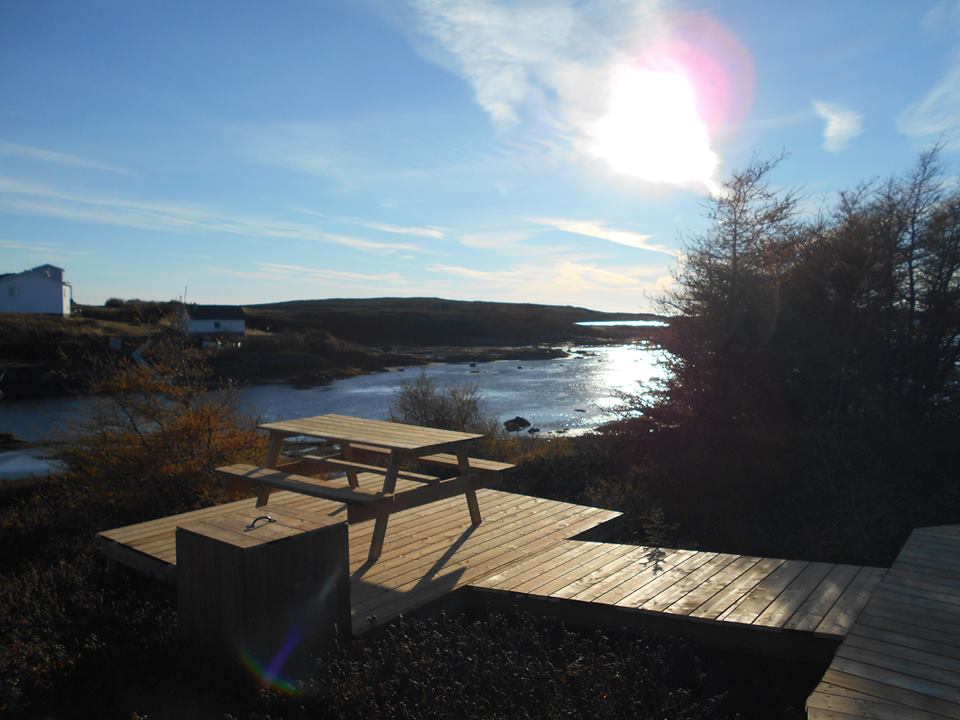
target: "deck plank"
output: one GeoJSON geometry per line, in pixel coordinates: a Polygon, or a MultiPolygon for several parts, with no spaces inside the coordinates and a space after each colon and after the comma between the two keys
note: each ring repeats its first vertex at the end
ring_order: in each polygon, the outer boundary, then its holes
{"type": "Polygon", "coordinates": [[[708,601],[700,606],[692,612],[690,616],[711,620],[715,620],[729,608],[741,600],[761,582],[785,562],[781,559],[763,558],[754,564],[745,572],[728,584],[708,601]]]}
{"type": "Polygon", "coordinates": [[[753,623],[809,564],[805,561],[786,560],[742,599],[721,615],[719,619],[726,621],[747,624],[753,623]]]}
{"type": "MultiPolygon", "coordinates": [[[[865,607],[855,616],[824,677],[807,701],[808,717],[814,717],[810,710],[838,707],[837,686],[871,696],[871,700],[856,699],[864,710],[857,718],[908,718],[919,717],[960,718],[960,585],[955,570],[960,549],[960,538],[954,529],[933,528],[914,530],[889,571],[863,568],[844,595],[858,602],[867,597],[865,607]]],[[[821,625],[832,620],[844,624],[845,618],[833,618],[828,614],[821,625]]],[[[841,612],[842,598],[831,612],[841,612]]]]}
{"type": "MultiPolygon", "coordinates": [[[[651,588],[655,593],[648,592],[649,597],[637,606],[649,611],[661,611],[665,610],[678,600],[700,585],[707,579],[717,573],[739,557],[736,555],[701,552],[696,558],[684,566],[684,571],[680,576],[672,577],[666,582],[660,582],[658,587],[651,588]]],[[[663,576],[657,580],[664,580],[663,576]]],[[[631,604],[626,601],[622,604],[631,604]]]]}
{"type": "Polygon", "coordinates": [[[663,557],[657,555],[646,562],[640,562],[636,566],[629,568],[624,577],[612,577],[610,587],[592,601],[600,604],[617,605],[624,598],[638,591],[648,584],[673,571],[684,563],[697,556],[697,551],[683,549],[665,553],[663,557]]]}
{"type": "Polygon", "coordinates": [[[846,635],[848,630],[872,596],[883,577],[884,571],[878,568],[863,567],[837,600],[834,605],[817,626],[815,632],[819,635],[846,635]]]}
{"type": "Polygon", "coordinates": [[[807,565],[796,577],[755,620],[752,624],[765,627],[782,628],[794,614],[807,600],[834,566],[832,564],[813,562],[807,565]]]}
{"type": "Polygon", "coordinates": [[[667,608],[667,612],[676,615],[690,615],[700,607],[709,601],[757,563],[761,558],[747,556],[740,556],[717,573],[708,578],[701,584],[686,594],[667,608]]]}
{"type": "Polygon", "coordinates": [[[785,628],[806,631],[814,631],[857,575],[860,568],[852,565],[838,564],[832,568],[803,604],[799,607],[784,625],[785,628]]]}
{"type": "Polygon", "coordinates": [[[573,598],[584,592],[597,587],[615,574],[633,565],[644,558],[649,556],[651,552],[655,552],[654,548],[647,546],[632,546],[628,552],[589,574],[563,587],[552,593],[552,597],[563,599],[573,598]]]}

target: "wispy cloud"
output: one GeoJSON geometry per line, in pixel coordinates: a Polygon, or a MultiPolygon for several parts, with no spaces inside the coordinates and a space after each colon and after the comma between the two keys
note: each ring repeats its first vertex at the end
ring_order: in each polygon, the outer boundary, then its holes
{"type": "Polygon", "coordinates": [[[59,252],[62,248],[57,245],[43,242],[33,243],[28,243],[20,241],[16,241],[0,240],[0,249],[14,251],[18,250],[47,253],[54,252],[59,252]]]}
{"type": "Polygon", "coordinates": [[[338,221],[388,233],[402,235],[427,238],[440,240],[444,238],[445,234],[443,229],[435,226],[402,226],[383,222],[366,220],[347,217],[349,218],[337,218],[338,221]]]}
{"type": "Polygon", "coordinates": [[[946,0],[935,4],[925,13],[921,20],[921,28],[930,35],[935,35],[960,29],[960,0],[946,0]]]}
{"type": "Polygon", "coordinates": [[[193,206],[150,202],[74,192],[0,176],[0,211],[39,215],[101,224],[169,232],[201,232],[239,236],[263,240],[299,240],[333,244],[377,253],[423,252],[423,248],[412,243],[386,242],[325,231],[314,225],[278,219],[248,216],[193,206]]]}
{"type": "Polygon", "coordinates": [[[490,232],[468,233],[459,236],[459,241],[463,244],[472,247],[487,249],[496,249],[498,250],[514,246],[526,240],[530,237],[530,233],[518,231],[504,231],[502,232],[490,232]]]}
{"type": "Polygon", "coordinates": [[[838,152],[846,148],[850,141],[862,133],[863,129],[862,115],[850,109],[835,103],[830,103],[818,100],[813,100],[812,104],[814,111],[826,122],[823,133],[823,148],[831,152],[838,152]]]}
{"type": "Polygon", "coordinates": [[[75,154],[65,153],[48,149],[8,142],[0,140],[0,156],[10,156],[68,166],[79,167],[117,173],[129,173],[127,169],[75,154]]]}
{"type": "Polygon", "coordinates": [[[55,262],[61,262],[65,263],[79,258],[97,255],[95,251],[48,242],[27,242],[16,240],[0,240],[0,252],[4,257],[4,262],[0,268],[0,272],[18,272],[36,264],[55,262]]]}
{"type": "Polygon", "coordinates": [[[648,72],[632,85],[622,78],[632,72],[638,49],[666,36],[670,24],[658,0],[635,2],[600,0],[595,3],[478,0],[463,0],[452,4],[443,0],[413,0],[423,36],[430,41],[422,51],[429,59],[450,69],[470,84],[476,102],[506,136],[546,137],[560,142],[577,156],[593,161],[601,159],[619,172],[649,182],[708,188],[720,159],[710,146],[709,134],[692,105],[679,108],[680,73],[648,72]],[[651,104],[648,90],[655,79],[674,81],[651,104]],[[687,112],[689,123],[677,124],[681,110],[687,112]],[[672,162],[662,162],[661,154],[674,158],[672,162]],[[690,160],[681,171],[682,159],[690,160]]]}
{"type": "Polygon", "coordinates": [[[257,270],[240,269],[220,266],[208,266],[209,271],[245,279],[254,279],[280,282],[299,281],[315,281],[345,283],[363,283],[380,282],[400,283],[404,282],[403,277],[396,273],[369,274],[292,264],[262,262],[257,264],[257,270]]]}
{"type": "Polygon", "coordinates": [[[650,242],[653,236],[632,231],[608,227],[603,221],[593,220],[580,220],[556,218],[530,218],[531,222],[551,227],[562,231],[604,240],[629,247],[657,252],[677,257],[679,252],[668,247],[650,242]]]}
{"type": "Polygon", "coordinates": [[[517,123],[520,107],[543,92],[549,64],[561,58],[575,29],[576,15],[571,4],[563,2],[533,5],[521,2],[506,4],[477,0],[455,3],[438,0],[417,0],[414,4],[419,11],[423,30],[437,41],[449,54],[449,59],[457,72],[465,76],[472,86],[477,103],[498,123],[517,123]]]}
{"type": "Polygon", "coordinates": [[[960,49],[953,56],[951,65],[939,83],[929,90],[921,100],[905,109],[900,115],[897,121],[897,128],[904,134],[925,141],[936,141],[940,140],[954,148],[960,147],[960,49]]]}
{"type": "Polygon", "coordinates": [[[459,295],[472,294],[476,297],[508,299],[515,298],[516,287],[523,286],[526,300],[536,302],[568,304],[572,302],[599,309],[649,309],[651,296],[658,295],[673,281],[668,268],[660,265],[619,267],[604,267],[591,263],[572,260],[558,260],[551,262],[525,263],[502,269],[486,270],[457,265],[437,264],[430,269],[439,276],[448,275],[456,279],[459,295]]]}
{"type": "Polygon", "coordinates": [[[273,123],[264,125],[249,125],[230,129],[237,138],[247,154],[260,163],[320,177],[331,177],[347,183],[350,168],[355,168],[361,159],[349,147],[334,127],[318,123],[273,123]]]}

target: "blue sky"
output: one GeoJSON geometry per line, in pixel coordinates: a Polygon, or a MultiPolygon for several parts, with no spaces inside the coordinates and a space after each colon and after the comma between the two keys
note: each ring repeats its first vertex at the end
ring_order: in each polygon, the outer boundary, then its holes
{"type": "Polygon", "coordinates": [[[791,153],[775,175],[776,183],[803,188],[811,212],[846,186],[909,169],[919,151],[941,139],[948,172],[955,177],[960,143],[960,2],[562,2],[291,0],[279,4],[239,0],[0,1],[0,273],[51,262],[65,268],[78,302],[99,303],[109,297],[176,298],[202,302],[249,303],[325,297],[418,296],[572,304],[607,310],[642,311],[671,283],[683,237],[703,230],[702,205],[726,174],[756,158],[791,153]]]}

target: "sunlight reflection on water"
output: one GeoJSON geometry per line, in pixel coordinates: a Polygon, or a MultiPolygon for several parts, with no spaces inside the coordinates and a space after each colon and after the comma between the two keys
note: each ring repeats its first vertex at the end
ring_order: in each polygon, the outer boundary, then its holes
{"type": "MultiPolygon", "coordinates": [[[[657,381],[665,378],[666,369],[658,363],[668,356],[663,349],[645,342],[625,345],[570,347],[571,356],[563,359],[494,361],[470,367],[469,363],[439,364],[360,376],[309,389],[299,390],[286,385],[262,385],[243,387],[239,392],[242,411],[269,421],[334,412],[378,419],[386,416],[393,394],[402,381],[415,379],[421,371],[442,385],[476,384],[485,397],[487,412],[505,420],[520,414],[544,432],[562,430],[574,433],[588,430],[616,418],[615,409],[621,403],[617,393],[646,393],[657,381]]],[[[92,409],[93,398],[67,398],[34,401],[0,401],[0,432],[9,432],[30,442],[58,438],[66,425],[92,409]]]]}

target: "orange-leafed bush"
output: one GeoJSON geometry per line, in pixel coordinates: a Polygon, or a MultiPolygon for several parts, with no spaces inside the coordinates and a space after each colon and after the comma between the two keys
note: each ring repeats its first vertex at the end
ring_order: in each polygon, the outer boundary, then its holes
{"type": "Polygon", "coordinates": [[[204,505],[223,498],[219,483],[212,474],[215,466],[259,459],[264,451],[263,439],[257,435],[253,420],[241,416],[236,409],[232,388],[210,390],[209,370],[202,352],[170,338],[156,343],[143,363],[125,362],[106,373],[93,385],[103,398],[90,418],[84,423],[83,430],[63,451],[70,481],[81,491],[80,496],[94,497],[125,517],[168,514],[204,505]]]}

